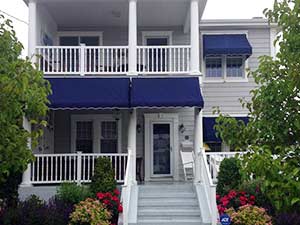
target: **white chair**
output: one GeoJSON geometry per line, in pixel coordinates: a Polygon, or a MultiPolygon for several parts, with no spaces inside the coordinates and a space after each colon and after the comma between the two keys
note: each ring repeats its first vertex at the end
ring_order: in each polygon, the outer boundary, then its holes
{"type": "Polygon", "coordinates": [[[185,179],[186,181],[191,180],[194,178],[194,153],[192,152],[185,152],[181,151],[181,156],[183,167],[185,179]]]}

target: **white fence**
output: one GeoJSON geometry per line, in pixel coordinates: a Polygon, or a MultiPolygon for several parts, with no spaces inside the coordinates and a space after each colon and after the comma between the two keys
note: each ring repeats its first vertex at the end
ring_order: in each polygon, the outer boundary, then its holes
{"type": "Polygon", "coordinates": [[[36,53],[38,56],[37,60],[38,68],[46,74],[55,75],[74,75],[78,74],[82,75],[89,74],[122,74],[127,73],[128,69],[128,46],[110,46],[112,47],[104,46],[88,46],[82,45],[80,46],[40,46],[36,47],[36,53]]]}
{"type": "Polygon", "coordinates": [[[221,162],[226,158],[231,158],[236,156],[237,155],[241,156],[241,155],[245,154],[242,152],[210,152],[206,153],[207,160],[211,177],[213,181],[213,182],[217,182],[217,177],[218,175],[221,162]]]}
{"type": "Polygon", "coordinates": [[[79,153],[67,154],[36,154],[35,159],[31,164],[31,184],[46,184],[68,182],[86,183],[91,182],[91,178],[94,173],[95,163],[97,158],[101,157],[105,157],[110,159],[115,175],[115,180],[119,183],[123,183],[125,178],[128,155],[126,154],[85,154],[78,152],[79,153]]]}
{"type": "MultiPolygon", "coordinates": [[[[36,46],[37,62],[38,68],[46,74],[51,75],[105,75],[128,74],[128,46],[88,46],[83,45],[79,46],[36,46]]],[[[175,74],[186,74],[190,72],[190,62],[191,46],[137,46],[137,72],[140,74],[166,74],[170,73],[175,74]]]]}
{"type": "Polygon", "coordinates": [[[156,74],[156,73],[160,74],[171,73],[190,73],[190,58],[191,46],[138,46],[138,65],[137,70],[138,68],[138,73],[143,74],[156,74]]]}

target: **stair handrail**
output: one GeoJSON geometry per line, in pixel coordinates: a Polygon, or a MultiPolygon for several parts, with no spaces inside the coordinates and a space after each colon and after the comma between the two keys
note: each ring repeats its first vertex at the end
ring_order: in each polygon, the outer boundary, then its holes
{"type": "Polygon", "coordinates": [[[199,157],[201,160],[201,170],[202,172],[200,174],[202,183],[204,184],[204,188],[206,196],[207,196],[208,204],[210,209],[210,213],[213,225],[217,224],[218,217],[218,213],[216,201],[216,186],[213,182],[210,172],[205,151],[204,149],[201,149],[200,157],[199,157]]]}
{"type": "Polygon", "coordinates": [[[124,184],[122,190],[122,195],[123,213],[123,225],[128,225],[130,204],[131,194],[131,189],[133,184],[132,177],[132,173],[134,173],[133,169],[133,160],[134,160],[132,151],[129,147],[128,150],[128,159],[127,163],[125,176],[124,180],[124,184]]]}

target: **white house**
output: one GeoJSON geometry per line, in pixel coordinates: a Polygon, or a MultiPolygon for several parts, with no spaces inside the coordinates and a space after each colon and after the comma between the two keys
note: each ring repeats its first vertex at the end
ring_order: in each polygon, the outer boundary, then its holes
{"type": "Polygon", "coordinates": [[[28,168],[24,174],[21,189],[23,193],[38,193],[44,195],[56,185],[66,181],[74,181],[80,183],[89,183],[93,172],[94,162],[97,157],[110,157],[118,183],[123,184],[124,224],[216,224],[217,213],[215,201],[215,187],[212,181],[214,169],[208,164],[207,155],[210,163],[231,153],[208,153],[229,151],[229,147],[225,146],[215,135],[213,107],[218,107],[223,112],[247,121],[247,111],[240,106],[239,98],[249,99],[250,95],[249,91],[255,87],[254,79],[246,77],[246,68],[256,69],[258,65],[258,57],[262,55],[275,55],[273,43],[277,28],[261,18],[245,20],[201,20],[206,4],[205,0],[25,0],[29,10],[29,56],[37,55],[33,60],[51,84],[53,92],[49,99],[51,103],[48,119],[49,125],[45,130],[38,147],[34,152],[36,159],[28,168]]]}

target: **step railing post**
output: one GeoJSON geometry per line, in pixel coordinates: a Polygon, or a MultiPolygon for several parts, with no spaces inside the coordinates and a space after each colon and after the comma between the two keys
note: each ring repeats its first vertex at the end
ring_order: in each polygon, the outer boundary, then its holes
{"type": "Polygon", "coordinates": [[[80,185],[81,185],[82,169],[82,152],[78,151],[80,152],[77,152],[77,184],[80,185]]]}
{"type": "Polygon", "coordinates": [[[83,76],[85,75],[86,69],[85,57],[86,53],[85,55],[86,45],[84,44],[80,44],[80,75],[83,76]]]}

